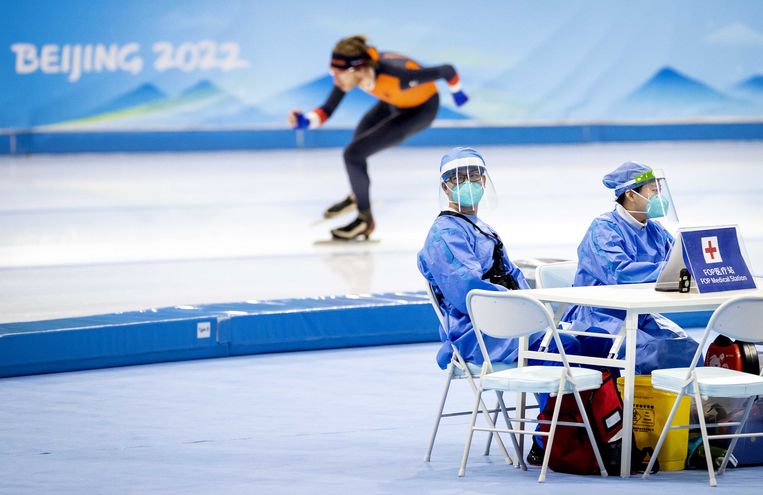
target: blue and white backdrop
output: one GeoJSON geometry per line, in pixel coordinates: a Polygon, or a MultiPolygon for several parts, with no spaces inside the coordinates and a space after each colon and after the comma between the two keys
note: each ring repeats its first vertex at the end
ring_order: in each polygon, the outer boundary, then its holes
{"type": "MultiPolygon", "coordinates": [[[[33,0],[5,3],[0,26],[0,129],[209,129],[286,127],[285,113],[292,108],[312,109],[323,101],[332,85],[327,69],[330,50],[337,39],[352,34],[365,33],[380,50],[403,52],[427,66],[447,62],[455,64],[472,101],[457,110],[446,96],[439,119],[491,124],[660,121],[747,120],[763,118],[763,7],[759,0],[580,1],[386,1],[382,9],[338,0],[258,2],[242,0],[188,0],[181,2],[131,1],[33,0]]],[[[328,125],[335,127],[352,126],[373,100],[355,89],[328,125]]]]}

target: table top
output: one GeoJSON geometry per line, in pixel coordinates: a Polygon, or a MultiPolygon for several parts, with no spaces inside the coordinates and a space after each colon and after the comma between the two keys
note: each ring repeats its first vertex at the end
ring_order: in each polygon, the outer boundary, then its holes
{"type": "Polygon", "coordinates": [[[763,278],[755,277],[757,289],[751,289],[700,294],[656,291],[654,283],[640,284],[610,285],[539,289],[531,289],[522,291],[544,302],[555,302],[645,312],[659,311],[665,312],[699,311],[712,310],[731,298],[743,295],[763,295],[763,278]]]}

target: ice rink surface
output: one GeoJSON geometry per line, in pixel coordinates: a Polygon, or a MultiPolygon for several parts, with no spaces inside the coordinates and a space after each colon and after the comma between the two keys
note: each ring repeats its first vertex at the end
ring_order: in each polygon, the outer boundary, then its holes
{"type": "MultiPolygon", "coordinates": [[[[58,155],[0,158],[0,321],[26,321],[177,305],[323,295],[422,289],[415,257],[438,210],[438,160],[448,148],[405,148],[388,150],[370,159],[373,208],[377,223],[378,245],[313,246],[315,240],[329,238],[329,229],[352,220],[351,216],[320,223],[322,209],[349,193],[340,149],[253,152],[58,155]]],[[[628,159],[665,169],[682,226],[739,224],[757,275],[763,268],[763,142],[671,142],[538,146],[478,147],[486,159],[500,200],[496,209],[480,213],[502,236],[512,259],[539,257],[575,258],[576,247],[594,216],[613,207],[612,193],[600,184],[603,175],[628,159]]]]}
{"type": "MultiPolygon", "coordinates": [[[[466,478],[456,478],[467,418],[452,419],[442,425],[430,464],[422,460],[445,377],[433,363],[437,343],[250,356],[0,379],[0,494],[114,494],[239,493],[243,494],[434,493],[588,493],[598,490],[622,494],[758,493],[762,467],[729,471],[711,492],[703,470],[658,474],[648,481],[549,474],[545,485],[537,485],[537,469],[522,473],[503,464],[500,456],[480,457],[484,436],[476,437],[466,478]]],[[[437,211],[437,169],[444,148],[398,148],[371,158],[372,191],[379,244],[315,248],[313,240],[327,238],[329,228],[353,217],[315,224],[325,207],[348,192],[338,149],[200,154],[70,155],[0,158],[0,320],[21,321],[176,305],[335,294],[422,289],[414,258],[437,211]]],[[[513,258],[551,257],[570,258],[593,216],[612,208],[611,195],[601,184],[601,177],[626,159],[639,160],[666,171],[683,225],[739,224],[757,275],[763,266],[763,142],[706,142],[552,146],[482,147],[501,200],[498,208],[483,215],[502,235],[513,258]]],[[[467,408],[472,404],[466,384],[458,383],[451,394],[452,407],[467,408]]]]}

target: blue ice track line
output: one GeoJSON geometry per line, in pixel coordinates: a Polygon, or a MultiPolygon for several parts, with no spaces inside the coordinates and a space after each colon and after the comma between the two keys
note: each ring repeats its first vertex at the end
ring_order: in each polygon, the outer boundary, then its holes
{"type": "MultiPolygon", "coordinates": [[[[303,131],[299,140],[297,132],[289,129],[189,130],[167,131],[88,131],[0,130],[0,154],[68,153],[87,152],[162,152],[279,149],[342,147],[350,141],[353,129],[325,129],[303,131]]],[[[432,127],[404,142],[404,146],[449,146],[466,144],[475,145],[563,144],[599,142],[733,140],[763,140],[763,121],[752,122],[619,124],[615,123],[509,126],[451,127],[432,127]]]]}
{"type": "MultiPolygon", "coordinates": [[[[174,307],[52,320],[0,324],[0,377],[90,369],[161,362],[279,352],[438,341],[438,323],[424,292],[397,292],[369,295],[333,296],[174,307]]],[[[683,327],[704,327],[710,316],[709,312],[667,315],[683,327]]]]}

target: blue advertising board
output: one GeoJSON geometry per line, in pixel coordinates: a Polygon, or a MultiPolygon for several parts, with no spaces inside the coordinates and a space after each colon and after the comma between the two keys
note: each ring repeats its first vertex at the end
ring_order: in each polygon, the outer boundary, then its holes
{"type": "MultiPolygon", "coordinates": [[[[333,87],[328,67],[332,46],[342,37],[362,33],[382,51],[402,52],[426,66],[450,63],[457,68],[470,102],[456,108],[442,82],[442,103],[437,126],[480,123],[519,124],[663,121],[721,118],[725,122],[763,120],[763,10],[757,0],[670,2],[549,1],[541,2],[475,0],[452,10],[433,0],[418,2],[390,0],[383,9],[352,9],[342,0],[265,2],[198,0],[180,2],[130,1],[34,0],[4,3],[0,31],[0,129],[18,136],[31,129],[37,132],[90,132],[178,130],[286,129],[286,113],[294,107],[309,111],[322,103],[333,87]]],[[[357,88],[349,94],[326,125],[341,128],[353,127],[375,99],[357,88]]]]}

